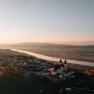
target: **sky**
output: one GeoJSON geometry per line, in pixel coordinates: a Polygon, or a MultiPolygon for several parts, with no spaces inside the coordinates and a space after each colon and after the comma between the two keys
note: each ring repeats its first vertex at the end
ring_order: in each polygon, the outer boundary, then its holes
{"type": "Polygon", "coordinates": [[[66,43],[79,42],[83,42],[94,41],[94,0],[0,0],[0,43],[11,43],[30,42],[41,42],[60,43],[66,43]]]}

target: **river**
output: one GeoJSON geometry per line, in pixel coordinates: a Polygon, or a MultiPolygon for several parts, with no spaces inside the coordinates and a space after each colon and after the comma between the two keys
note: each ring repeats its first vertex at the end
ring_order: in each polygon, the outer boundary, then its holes
{"type": "MultiPolygon", "coordinates": [[[[52,57],[39,54],[26,51],[22,50],[15,49],[11,49],[9,50],[16,51],[22,53],[28,54],[36,57],[44,60],[54,61],[58,62],[60,59],[61,58],[52,57]]],[[[82,65],[91,66],[93,67],[94,66],[94,62],[92,62],[80,61],[67,59],[67,63],[76,64],[82,65]]],[[[64,61],[64,59],[61,60],[64,61]]]]}

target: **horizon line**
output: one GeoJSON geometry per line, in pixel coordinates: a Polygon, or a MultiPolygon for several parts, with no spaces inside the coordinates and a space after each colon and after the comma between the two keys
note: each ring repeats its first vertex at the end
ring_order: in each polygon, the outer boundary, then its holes
{"type": "Polygon", "coordinates": [[[30,41],[32,42],[26,41],[28,42],[12,42],[0,43],[0,45],[10,45],[15,44],[28,43],[37,43],[50,44],[56,44],[69,45],[94,45],[94,41],[76,41],[78,42],[74,41],[62,42],[34,42],[30,41]]]}

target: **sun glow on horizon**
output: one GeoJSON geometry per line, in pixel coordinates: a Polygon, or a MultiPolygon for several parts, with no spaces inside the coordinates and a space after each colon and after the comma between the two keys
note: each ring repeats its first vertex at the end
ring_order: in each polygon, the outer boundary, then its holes
{"type": "Polygon", "coordinates": [[[52,43],[73,43],[87,42],[94,41],[94,19],[94,2],[93,0],[87,1],[89,0],[77,0],[79,1],[71,0],[59,0],[61,1],[55,0],[13,0],[1,0],[0,3],[0,44],[4,44],[6,43],[10,44],[12,43],[31,42],[40,42],[47,43],[45,42],[52,43]]]}

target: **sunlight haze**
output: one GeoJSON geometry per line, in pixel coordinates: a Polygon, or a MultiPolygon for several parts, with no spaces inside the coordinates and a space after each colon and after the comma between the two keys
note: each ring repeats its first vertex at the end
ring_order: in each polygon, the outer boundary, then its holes
{"type": "Polygon", "coordinates": [[[0,0],[0,44],[5,43],[11,43],[30,42],[43,42],[58,43],[62,43],[79,42],[83,42],[94,41],[94,0],[0,0]]]}

